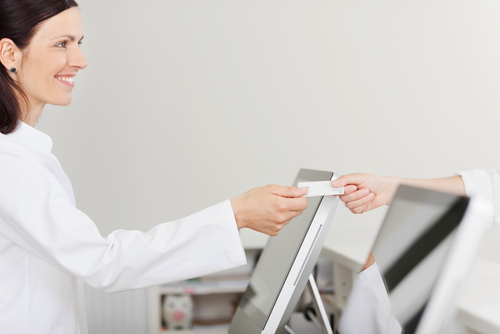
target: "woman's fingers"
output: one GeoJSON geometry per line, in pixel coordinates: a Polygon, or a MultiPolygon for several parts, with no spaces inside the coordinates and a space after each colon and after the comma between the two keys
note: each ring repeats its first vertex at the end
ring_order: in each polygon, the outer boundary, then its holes
{"type": "Polygon", "coordinates": [[[374,199],[374,195],[373,193],[369,193],[369,194],[357,200],[351,201],[346,203],[346,206],[354,213],[360,213],[364,212],[368,205],[370,201],[374,199]]]}
{"type": "Polygon", "coordinates": [[[286,204],[285,209],[287,211],[298,211],[302,212],[303,211],[308,207],[308,203],[306,198],[302,197],[300,198],[285,198],[284,200],[286,204]]]}
{"type": "Polygon", "coordinates": [[[345,192],[340,198],[353,213],[361,213],[369,211],[384,205],[389,205],[399,183],[393,178],[383,177],[377,175],[361,173],[353,173],[355,174],[344,175],[331,182],[332,187],[339,187],[344,186],[345,192]],[[349,188],[353,186],[357,189],[353,191],[354,188],[349,188]]]}
{"type": "Polygon", "coordinates": [[[295,198],[300,197],[306,194],[308,190],[307,188],[300,188],[289,186],[271,185],[267,186],[271,192],[279,196],[289,198],[295,198]]]}
{"type": "Polygon", "coordinates": [[[358,189],[357,186],[353,185],[347,185],[349,186],[345,186],[344,190],[344,194],[343,196],[350,194],[354,192],[358,189]]]}
{"type": "Polygon", "coordinates": [[[342,187],[350,184],[357,185],[362,183],[365,182],[366,178],[366,174],[358,173],[353,173],[355,174],[343,175],[341,176],[335,180],[331,182],[332,187],[342,187]]]}
{"type": "Polygon", "coordinates": [[[341,195],[340,198],[342,201],[346,203],[358,200],[366,196],[370,193],[370,190],[365,188],[366,189],[361,189],[347,194],[341,195]]]}
{"type": "Polygon", "coordinates": [[[364,211],[368,211],[367,209],[368,205],[366,204],[367,205],[363,205],[349,210],[354,214],[360,214],[366,212],[364,211]]]}
{"type": "Polygon", "coordinates": [[[231,204],[237,225],[239,229],[246,227],[270,235],[277,235],[282,228],[293,218],[301,214],[307,207],[308,203],[306,198],[302,197],[308,190],[294,187],[271,185],[252,189],[241,195],[231,199],[231,204]]]}

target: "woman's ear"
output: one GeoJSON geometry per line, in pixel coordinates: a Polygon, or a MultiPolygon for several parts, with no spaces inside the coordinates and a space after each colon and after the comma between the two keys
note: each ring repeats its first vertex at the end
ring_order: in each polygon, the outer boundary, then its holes
{"type": "Polygon", "coordinates": [[[21,62],[20,59],[21,52],[20,51],[12,40],[7,38],[3,38],[5,39],[0,40],[0,63],[10,72],[14,73],[13,69],[17,69],[21,62]]]}

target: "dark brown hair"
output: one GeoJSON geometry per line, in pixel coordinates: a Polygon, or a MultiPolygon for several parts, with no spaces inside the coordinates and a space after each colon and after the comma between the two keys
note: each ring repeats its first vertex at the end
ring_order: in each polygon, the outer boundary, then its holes
{"type": "MultiPolygon", "coordinates": [[[[0,40],[4,38],[9,38],[15,43],[18,48],[22,50],[26,48],[42,22],[72,7],[76,7],[79,5],[73,0],[0,0],[0,40]]],[[[21,102],[28,106],[28,101],[26,95],[19,86],[10,76],[7,69],[0,65],[0,133],[7,134],[12,132],[16,129],[22,114],[22,106],[21,102]]]]}

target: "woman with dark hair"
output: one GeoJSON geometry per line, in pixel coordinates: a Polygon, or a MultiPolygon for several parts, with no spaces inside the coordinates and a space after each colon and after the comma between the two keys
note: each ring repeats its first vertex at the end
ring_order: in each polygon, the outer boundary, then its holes
{"type": "Polygon", "coordinates": [[[147,287],[208,274],[245,264],[245,256],[237,230],[246,227],[274,236],[293,218],[299,215],[307,206],[306,198],[301,198],[308,190],[274,185],[257,188],[182,219],[159,225],[147,232],[116,230],[104,238],[100,235],[94,223],[82,212],[76,208],[71,184],[51,150],[52,144],[50,137],[34,128],[46,104],[69,105],[76,73],[88,65],[79,48],[83,35],[77,3],[71,0],[1,0],[0,5],[0,266],[0,333],[87,333],[82,282],[106,292],[113,292],[147,287]]]}

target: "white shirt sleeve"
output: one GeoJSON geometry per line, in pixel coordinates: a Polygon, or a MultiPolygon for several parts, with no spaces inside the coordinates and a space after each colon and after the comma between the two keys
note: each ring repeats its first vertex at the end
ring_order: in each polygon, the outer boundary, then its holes
{"type": "Polygon", "coordinates": [[[120,230],[114,231],[106,237],[101,236],[96,226],[88,216],[71,205],[68,196],[54,176],[42,165],[29,155],[18,151],[5,149],[0,166],[0,233],[18,246],[97,289],[108,292],[142,288],[204,275],[232,268],[246,263],[245,253],[242,247],[233,212],[229,200],[208,208],[185,218],[158,225],[147,232],[120,230]]]}
{"type": "Polygon", "coordinates": [[[490,176],[488,172],[489,171],[476,169],[476,170],[458,172],[457,174],[461,176],[464,183],[467,196],[470,197],[477,196],[490,199],[492,198],[492,188],[490,176]]]}
{"type": "Polygon", "coordinates": [[[486,199],[491,205],[489,215],[489,219],[485,228],[486,230],[491,224],[491,222],[495,222],[499,227],[500,221],[500,177],[497,170],[483,170],[475,169],[477,170],[463,171],[456,173],[461,176],[465,186],[466,194],[469,197],[480,197],[486,199]]]}
{"type": "Polygon", "coordinates": [[[355,280],[346,305],[342,313],[338,329],[339,334],[402,334],[402,328],[392,314],[392,308],[385,285],[380,274],[377,263],[375,263],[358,274],[355,280]]]}

